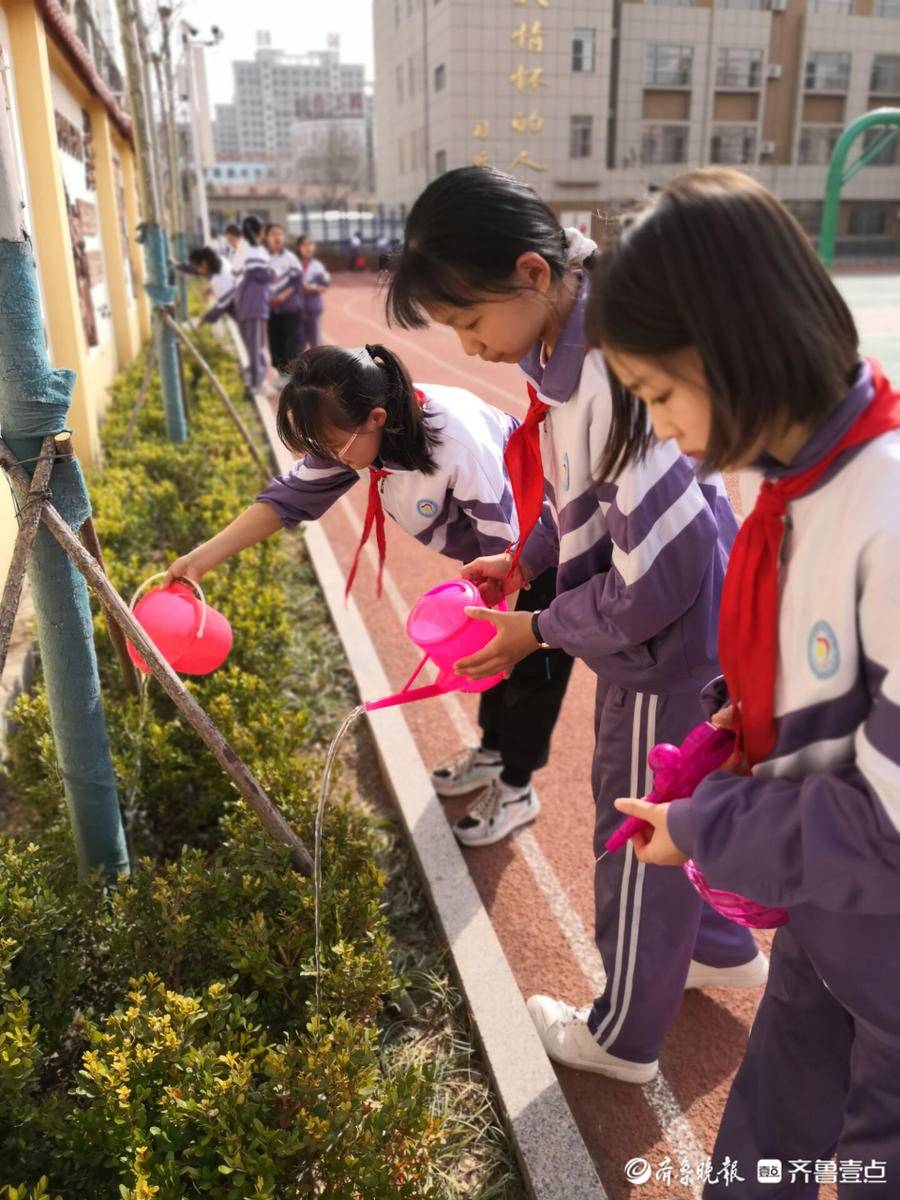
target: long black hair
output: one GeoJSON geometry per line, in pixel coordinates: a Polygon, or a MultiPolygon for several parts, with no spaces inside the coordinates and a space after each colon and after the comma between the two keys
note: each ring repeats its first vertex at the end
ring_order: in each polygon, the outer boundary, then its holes
{"type": "Polygon", "coordinates": [[[435,470],[434,449],[438,439],[418,401],[410,376],[399,358],[381,344],[371,344],[357,350],[325,345],[308,349],[291,364],[289,381],[281,392],[277,413],[277,431],[282,442],[295,453],[309,453],[328,460],[333,455],[323,442],[323,427],[330,425],[351,434],[363,423],[374,408],[383,407],[387,413],[379,454],[380,459],[400,468],[430,474],[435,470]]]}
{"type": "MultiPolygon", "coordinates": [[[[677,176],[636,212],[625,217],[619,237],[604,252],[594,268],[586,316],[586,337],[591,346],[659,360],[664,370],[668,354],[693,346],[702,360],[712,406],[711,432],[701,469],[719,469],[741,461],[769,430],[796,423],[818,424],[846,393],[858,359],[858,335],[851,313],[798,223],[781,203],[760,184],[741,171],[706,167],[677,176]]],[[[614,409],[610,435],[597,478],[608,480],[644,451],[651,438],[643,405],[609,370],[614,409]]]]}
{"type": "Polygon", "coordinates": [[[553,280],[563,279],[567,264],[567,240],[555,215],[532,188],[514,177],[493,168],[471,166],[450,170],[431,182],[414,203],[406,221],[404,244],[398,256],[389,264],[391,271],[386,298],[387,320],[405,328],[421,328],[429,323],[423,307],[434,303],[462,309],[479,302],[485,295],[509,293],[514,286],[510,283],[518,257],[527,252],[537,252],[548,264],[553,280]]]}
{"type": "Polygon", "coordinates": [[[241,233],[245,240],[252,246],[257,246],[260,242],[263,231],[263,226],[261,221],[256,216],[250,215],[243,219],[241,227],[241,233]]]}

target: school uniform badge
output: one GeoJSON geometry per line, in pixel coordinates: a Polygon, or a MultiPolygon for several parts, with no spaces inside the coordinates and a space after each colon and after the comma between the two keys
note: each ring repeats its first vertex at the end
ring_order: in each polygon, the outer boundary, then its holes
{"type": "Polygon", "coordinates": [[[816,677],[823,680],[833,677],[838,671],[840,664],[840,657],[837,637],[833,629],[827,621],[820,620],[813,625],[808,638],[808,659],[810,668],[816,677]]]}
{"type": "Polygon", "coordinates": [[[435,501],[428,499],[422,499],[417,502],[416,508],[420,516],[427,519],[433,518],[438,513],[438,506],[435,501]]]}

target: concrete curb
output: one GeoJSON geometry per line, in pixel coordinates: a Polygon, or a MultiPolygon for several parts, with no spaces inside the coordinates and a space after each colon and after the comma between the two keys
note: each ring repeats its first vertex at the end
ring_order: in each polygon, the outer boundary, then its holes
{"type": "MultiPolygon", "coordinates": [[[[430,783],[430,778],[400,709],[387,709],[369,715],[370,726],[384,774],[408,834],[436,920],[448,944],[511,1134],[526,1184],[534,1200],[606,1200],[606,1194],[525,1007],[523,999],[453,834],[430,783]]],[[[305,526],[306,545],[333,620],[344,644],[361,696],[382,696],[392,690],[365,625],[353,600],[344,603],[344,578],[324,531],[316,523],[305,526]]],[[[257,408],[280,471],[289,470],[293,460],[277,439],[271,407],[262,397],[256,397],[257,408]]]]}

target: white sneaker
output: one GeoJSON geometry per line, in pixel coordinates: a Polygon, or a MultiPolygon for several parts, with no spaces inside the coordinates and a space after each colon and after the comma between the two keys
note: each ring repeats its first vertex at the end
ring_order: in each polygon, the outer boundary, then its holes
{"type": "Polygon", "coordinates": [[[470,807],[466,815],[454,824],[453,829],[458,840],[466,846],[483,846],[493,844],[503,839],[516,828],[535,820],[540,810],[540,803],[529,785],[524,789],[512,788],[494,779],[470,807]]]}
{"type": "Polygon", "coordinates": [[[463,795],[498,778],[503,768],[502,760],[497,752],[476,747],[468,749],[435,767],[432,772],[431,778],[434,789],[439,796],[448,797],[463,795]]]}
{"type": "Polygon", "coordinates": [[[717,987],[726,988],[752,988],[765,985],[768,977],[769,965],[767,957],[760,952],[748,963],[733,967],[722,967],[718,968],[691,961],[684,989],[693,989],[717,987]]]}
{"type": "Polygon", "coordinates": [[[574,1068],[593,1072],[621,1081],[638,1084],[649,1083],[658,1073],[658,1061],[640,1063],[616,1057],[600,1047],[589,1030],[587,1020],[590,1009],[578,1010],[564,1002],[538,993],[527,1000],[527,1008],[548,1056],[555,1061],[574,1068]]]}

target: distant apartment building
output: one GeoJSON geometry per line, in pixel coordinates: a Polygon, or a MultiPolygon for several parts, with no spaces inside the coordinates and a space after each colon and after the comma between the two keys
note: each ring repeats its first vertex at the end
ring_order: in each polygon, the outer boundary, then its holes
{"type": "Polygon", "coordinates": [[[295,120],[320,116],[338,105],[349,111],[354,108],[361,117],[364,113],[365,70],[362,64],[341,63],[338,35],[330,35],[326,50],[294,54],[272,47],[270,33],[259,32],[254,60],[233,62],[234,98],[232,104],[216,104],[214,137],[217,161],[276,162],[289,157],[295,120]]]}
{"type": "MultiPolygon", "coordinates": [[[[379,201],[409,205],[430,179],[448,169],[470,163],[490,163],[525,178],[566,219],[586,226],[592,212],[627,204],[684,167],[714,163],[733,164],[750,171],[790,205],[811,234],[817,233],[829,157],[842,128],[862,113],[883,106],[900,107],[900,0],[600,0],[499,0],[475,5],[469,0],[374,0],[376,83],[375,145],[379,201]]],[[[900,140],[899,136],[844,188],[840,224],[843,251],[880,255],[900,251],[900,140]]]]}

